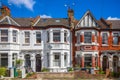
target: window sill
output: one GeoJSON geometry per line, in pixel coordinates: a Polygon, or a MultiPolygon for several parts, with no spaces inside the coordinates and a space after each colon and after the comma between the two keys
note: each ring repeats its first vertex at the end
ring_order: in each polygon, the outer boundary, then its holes
{"type": "Polygon", "coordinates": [[[117,45],[111,45],[114,47],[120,46],[119,44],[117,45]]]}
{"type": "Polygon", "coordinates": [[[28,44],[26,43],[27,44],[22,44],[22,46],[30,46],[29,42],[28,44]]]}
{"type": "Polygon", "coordinates": [[[40,46],[41,44],[42,43],[38,43],[34,44],[34,46],[40,46]]]}
{"type": "Polygon", "coordinates": [[[110,45],[106,44],[102,44],[102,46],[106,46],[106,47],[110,45]]]}

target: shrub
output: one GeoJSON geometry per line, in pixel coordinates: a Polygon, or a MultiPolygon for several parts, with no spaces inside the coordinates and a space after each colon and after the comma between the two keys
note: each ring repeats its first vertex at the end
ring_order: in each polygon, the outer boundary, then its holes
{"type": "Polygon", "coordinates": [[[22,76],[22,72],[19,68],[17,71],[18,73],[18,77],[21,78],[22,76]]]}
{"type": "Polygon", "coordinates": [[[26,78],[27,78],[35,74],[34,72],[30,73],[27,73],[26,78]]]}
{"type": "Polygon", "coordinates": [[[73,68],[71,66],[69,69],[68,67],[68,72],[74,71],[73,70],[73,68]]]}
{"type": "Polygon", "coordinates": [[[43,69],[40,71],[45,72],[49,72],[49,69],[45,68],[41,68],[43,69]]]}
{"type": "Polygon", "coordinates": [[[7,69],[4,67],[0,67],[0,76],[5,76],[6,74],[7,69]]]}

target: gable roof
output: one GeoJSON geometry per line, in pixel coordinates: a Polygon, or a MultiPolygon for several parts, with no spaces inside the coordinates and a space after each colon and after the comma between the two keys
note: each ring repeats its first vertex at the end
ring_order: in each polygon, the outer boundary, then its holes
{"type": "Polygon", "coordinates": [[[77,24],[76,27],[76,28],[80,27],[98,27],[99,25],[97,21],[90,11],[89,9],[80,20],[77,24]],[[85,20],[86,16],[88,17],[88,21],[85,21],[86,19],[85,20]],[[92,21],[92,25],[90,21],[90,19],[92,21]],[[86,26],[86,25],[87,25],[88,26],[86,26]]]}
{"type": "Polygon", "coordinates": [[[0,21],[0,24],[7,24],[11,25],[20,26],[17,22],[10,17],[8,16],[3,17],[0,21]]]}

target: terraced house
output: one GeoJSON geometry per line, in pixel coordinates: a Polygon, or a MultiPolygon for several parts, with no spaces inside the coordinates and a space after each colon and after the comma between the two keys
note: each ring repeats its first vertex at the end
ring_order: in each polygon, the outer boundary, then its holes
{"type": "Polygon", "coordinates": [[[80,20],[75,20],[74,16],[74,12],[72,9],[68,9],[68,18],[42,18],[39,16],[35,18],[14,18],[10,16],[10,10],[7,6],[2,6],[1,10],[0,23],[0,66],[3,66],[8,67],[11,71],[11,75],[13,72],[13,67],[15,67],[15,63],[16,59],[20,59],[24,61],[20,68],[22,72],[27,73],[29,68],[30,69],[35,72],[40,72],[43,68],[47,68],[52,72],[67,72],[67,68],[70,67],[80,66],[81,67],[92,67],[94,68],[99,67],[106,71],[107,67],[113,71],[120,71],[120,20],[104,20],[102,17],[100,20],[96,20],[94,16],[92,15],[90,11],[87,11],[84,15],[80,20]]]}

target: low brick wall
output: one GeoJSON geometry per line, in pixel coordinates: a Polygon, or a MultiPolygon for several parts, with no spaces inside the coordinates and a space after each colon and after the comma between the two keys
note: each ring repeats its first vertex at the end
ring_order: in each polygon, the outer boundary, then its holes
{"type": "Polygon", "coordinates": [[[39,72],[41,73],[37,73],[37,77],[38,79],[41,78],[74,78],[74,72],[61,72],[63,73],[59,72],[61,73],[57,72],[58,73],[52,72],[39,72]]]}

